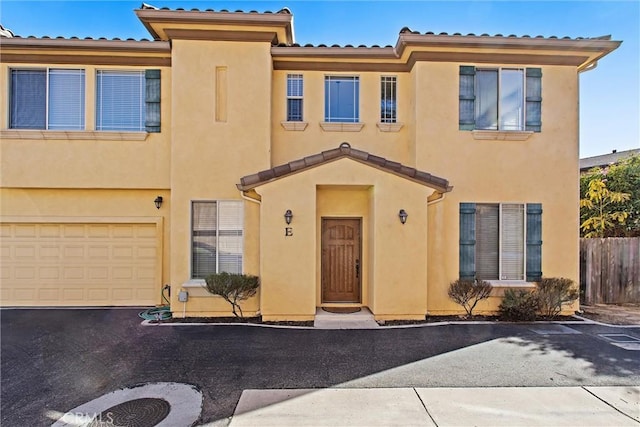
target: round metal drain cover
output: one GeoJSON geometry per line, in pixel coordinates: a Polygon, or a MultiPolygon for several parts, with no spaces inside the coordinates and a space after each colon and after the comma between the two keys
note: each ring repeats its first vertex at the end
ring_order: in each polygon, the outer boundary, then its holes
{"type": "Polygon", "coordinates": [[[141,398],[124,402],[111,407],[100,413],[89,425],[89,427],[153,427],[157,425],[169,415],[171,408],[170,404],[166,400],[158,398],[141,398]]]}

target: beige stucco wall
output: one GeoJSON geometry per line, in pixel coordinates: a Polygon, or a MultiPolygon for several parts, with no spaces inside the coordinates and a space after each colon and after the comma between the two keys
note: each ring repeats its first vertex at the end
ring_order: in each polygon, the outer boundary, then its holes
{"type": "MultiPolygon", "coordinates": [[[[172,105],[171,154],[172,221],[174,225],[171,235],[172,252],[171,261],[171,283],[177,288],[190,279],[191,235],[191,201],[206,200],[236,200],[242,197],[236,186],[241,177],[269,167],[271,80],[270,47],[269,43],[237,42],[213,42],[174,40],[172,53],[173,89],[172,105]],[[226,71],[226,84],[217,77],[217,69],[226,71]]],[[[260,223],[258,204],[246,201],[245,205],[244,273],[257,275],[259,268],[258,239],[260,223]]],[[[193,296],[185,307],[177,299],[177,292],[172,293],[172,306],[179,317],[185,309],[186,315],[229,315],[229,305],[218,297],[209,296],[200,289],[188,289],[193,296]]],[[[256,297],[245,306],[248,312],[255,310],[256,297]]]]}
{"type": "Polygon", "coordinates": [[[414,165],[415,160],[410,151],[408,141],[411,130],[411,119],[410,94],[412,90],[408,73],[359,72],[355,73],[311,71],[293,72],[275,70],[273,74],[273,88],[271,130],[272,144],[271,161],[274,166],[296,159],[338,147],[344,141],[349,142],[352,147],[369,151],[383,157],[390,158],[410,166],[414,165]],[[319,124],[324,121],[324,94],[325,76],[341,76],[358,76],[360,80],[360,122],[365,124],[360,132],[336,132],[323,130],[319,124]],[[302,74],[304,79],[303,120],[309,124],[304,131],[286,131],[280,123],[286,120],[286,90],[287,74],[302,74]],[[376,126],[380,119],[380,76],[397,76],[398,121],[405,124],[399,132],[383,132],[376,126]]]}
{"type": "MultiPolygon", "coordinates": [[[[0,173],[0,186],[16,188],[116,188],[139,189],[169,189],[171,106],[171,67],[155,67],[30,64],[3,64],[0,68],[0,87],[9,88],[9,69],[14,68],[61,68],[85,70],[85,127],[87,132],[65,131],[36,131],[12,130],[11,134],[19,134],[19,137],[3,134],[0,155],[2,166],[0,173]],[[97,70],[118,70],[132,70],[161,69],[161,133],[149,133],[144,140],[129,138],[127,133],[101,131],[94,135],[96,96],[95,78],[97,70]],[[57,139],[48,139],[54,134],[59,135],[57,139]]],[[[0,130],[8,129],[8,102],[7,98],[0,119],[0,130]]]]}
{"type": "MultiPolygon", "coordinates": [[[[569,277],[577,283],[579,279],[578,163],[578,77],[575,69],[568,67],[542,67],[542,133],[534,133],[527,141],[486,141],[474,139],[471,132],[457,131],[457,99],[458,79],[450,77],[457,74],[459,64],[439,64],[417,63],[413,71],[435,102],[418,103],[419,115],[428,119],[416,122],[416,163],[418,168],[447,178],[454,187],[444,201],[429,208],[430,228],[429,264],[441,267],[429,269],[429,313],[460,312],[460,308],[449,299],[446,293],[448,283],[458,276],[459,206],[460,202],[491,203],[503,202],[528,203],[542,203],[543,212],[542,221],[542,272],[547,277],[569,277]]],[[[478,312],[497,309],[501,299],[496,297],[478,306],[478,312]]],[[[495,290],[496,296],[503,293],[499,290],[495,290]]]]}
{"type": "MultiPolygon", "coordinates": [[[[12,223],[16,220],[35,223],[61,223],[70,222],[93,223],[116,223],[120,222],[137,223],[157,223],[159,228],[158,236],[161,240],[160,251],[157,255],[158,265],[162,266],[161,274],[157,281],[156,303],[161,304],[161,289],[163,284],[167,282],[169,275],[169,262],[170,253],[169,238],[171,225],[169,215],[170,200],[169,191],[112,189],[108,190],[84,189],[20,189],[0,188],[0,222],[12,223]],[[165,201],[160,209],[156,208],[153,201],[159,194],[165,201]]],[[[33,305],[42,305],[36,299],[33,305]]]]}
{"type": "Polygon", "coordinates": [[[432,193],[432,189],[349,159],[341,159],[261,186],[256,190],[262,197],[260,239],[262,294],[261,306],[263,318],[270,320],[298,319],[309,320],[313,318],[316,307],[321,305],[320,294],[320,217],[357,217],[363,219],[363,282],[363,304],[369,306],[377,319],[396,318],[420,318],[425,315],[427,300],[427,197],[432,193]],[[291,225],[293,236],[285,236],[284,211],[291,209],[294,216],[291,225]],[[400,223],[398,213],[402,207],[410,214],[405,226],[400,223]]]}
{"type": "MultiPolygon", "coordinates": [[[[428,312],[434,314],[462,313],[446,294],[447,285],[458,277],[459,203],[543,203],[542,269],[545,276],[563,276],[578,281],[578,77],[575,67],[542,66],[542,130],[525,141],[473,139],[473,132],[458,131],[458,63],[416,62],[410,73],[293,71],[304,75],[304,131],[286,131],[280,123],[286,119],[286,70],[272,71],[270,43],[172,40],[172,66],[162,68],[162,134],[148,134],[144,140],[96,137],[92,132],[95,118],[95,70],[109,68],[144,69],[140,67],[54,66],[86,69],[86,131],[83,139],[49,139],[22,132],[20,137],[3,138],[0,147],[1,215],[10,216],[163,217],[163,282],[172,284],[172,305],[176,315],[229,315],[228,304],[198,288],[189,288],[190,298],[186,306],[176,300],[179,288],[190,279],[191,200],[241,200],[236,185],[241,177],[349,142],[351,146],[448,179],[454,188],[442,201],[426,206],[431,189],[349,159],[343,159],[263,185],[257,189],[262,202],[244,201],[244,272],[262,276],[261,293],[244,305],[248,314],[261,310],[266,320],[311,319],[320,301],[320,217],[361,217],[363,221],[363,305],[369,306],[378,318],[419,318],[428,312]],[[356,75],[360,77],[360,118],[365,126],[358,132],[329,132],[319,126],[324,117],[324,77],[328,75],[356,75]],[[382,132],[378,127],[380,79],[384,74],[398,77],[398,121],[404,124],[398,132],[382,132]],[[284,210],[294,211],[293,237],[284,237],[284,210]],[[401,207],[410,214],[406,225],[401,225],[396,214],[401,207]],[[159,211],[152,203],[159,194],[166,200],[159,211]]],[[[479,305],[477,312],[496,311],[502,289],[495,290],[496,297],[479,305]]],[[[0,66],[0,87],[8,88],[8,71],[14,64],[0,66]]],[[[7,112],[0,116],[0,129],[7,130],[7,112]]]]}

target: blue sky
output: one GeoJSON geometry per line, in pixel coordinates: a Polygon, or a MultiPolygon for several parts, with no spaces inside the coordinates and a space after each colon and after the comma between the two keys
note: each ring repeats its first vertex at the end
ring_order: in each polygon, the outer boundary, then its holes
{"type": "MultiPolygon", "coordinates": [[[[595,70],[580,74],[580,113],[581,157],[603,154],[615,149],[619,151],[640,147],[640,1],[531,1],[353,1],[186,1],[145,0],[157,7],[242,10],[276,11],[286,6],[293,12],[296,42],[303,44],[337,44],[394,45],[400,29],[405,26],[417,31],[474,33],[584,37],[591,37],[611,34],[614,40],[623,40],[622,46],[601,61],[595,70]]],[[[143,1],[46,1],[0,0],[0,22],[19,36],[35,36],[151,38],[133,12],[143,1]]]]}

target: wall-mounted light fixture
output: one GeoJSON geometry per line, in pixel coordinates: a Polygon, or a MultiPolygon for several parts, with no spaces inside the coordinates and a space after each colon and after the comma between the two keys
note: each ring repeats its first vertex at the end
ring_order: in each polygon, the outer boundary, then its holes
{"type": "Polygon", "coordinates": [[[405,224],[408,216],[407,212],[403,209],[400,209],[399,213],[398,215],[402,224],[405,224]]]}
{"type": "Polygon", "coordinates": [[[161,196],[157,196],[154,201],[154,203],[157,209],[161,209],[160,208],[163,202],[163,197],[161,196]]]}
{"type": "Polygon", "coordinates": [[[293,215],[291,210],[289,209],[285,211],[284,217],[287,225],[291,224],[292,219],[293,215]]]}

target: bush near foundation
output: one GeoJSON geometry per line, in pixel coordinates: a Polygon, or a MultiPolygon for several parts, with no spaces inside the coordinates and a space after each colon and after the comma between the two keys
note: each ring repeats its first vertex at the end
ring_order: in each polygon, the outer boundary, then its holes
{"type": "Polygon", "coordinates": [[[255,276],[222,272],[210,275],[205,279],[207,290],[212,294],[220,296],[231,305],[234,316],[244,318],[240,302],[249,298],[255,295],[259,286],[259,278],[255,276]]]}
{"type": "Polygon", "coordinates": [[[492,288],[491,284],[482,280],[471,280],[459,279],[450,283],[448,291],[448,296],[455,302],[462,306],[468,316],[472,316],[472,312],[479,301],[487,298],[490,296],[492,288]]]}
{"type": "Polygon", "coordinates": [[[535,321],[540,305],[538,295],[533,291],[529,291],[521,289],[508,289],[505,290],[503,299],[499,307],[500,316],[503,320],[514,321],[535,321]]]}
{"type": "Polygon", "coordinates": [[[532,291],[520,289],[506,289],[503,299],[499,307],[500,316],[505,320],[514,321],[532,321],[539,317],[550,319],[554,318],[561,312],[563,305],[572,304],[579,296],[579,292],[571,279],[559,277],[561,278],[543,278],[536,283],[536,288],[532,291]]]}
{"type": "Polygon", "coordinates": [[[558,315],[562,311],[562,306],[570,304],[577,300],[579,296],[579,292],[574,283],[571,279],[559,277],[560,278],[543,278],[537,283],[535,292],[539,300],[540,306],[539,311],[542,316],[552,318],[558,315]]]}

